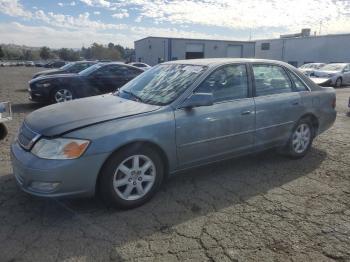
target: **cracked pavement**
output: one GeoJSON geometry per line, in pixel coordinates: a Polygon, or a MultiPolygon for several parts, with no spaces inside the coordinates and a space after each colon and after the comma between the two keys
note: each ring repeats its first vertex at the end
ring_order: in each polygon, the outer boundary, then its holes
{"type": "Polygon", "coordinates": [[[350,88],[337,89],[337,104],[338,116],[334,126],[315,140],[312,150],[303,160],[290,160],[271,151],[227,161],[185,172],[166,181],[161,190],[148,204],[134,210],[122,211],[107,208],[97,199],[74,199],[58,200],[33,197],[19,190],[13,176],[10,162],[9,147],[24,116],[41,106],[28,101],[26,92],[27,82],[38,68],[12,68],[0,68],[0,101],[12,100],[15,118],[9,125],[9,136],[0,145],[0,261],[276,261],[350,261],[350,116],[347,102],[350,95],[350,88]]]}

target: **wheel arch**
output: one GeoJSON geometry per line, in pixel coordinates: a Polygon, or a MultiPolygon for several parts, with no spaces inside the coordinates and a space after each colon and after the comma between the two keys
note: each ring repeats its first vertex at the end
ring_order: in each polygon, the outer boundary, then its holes
{"type": "Polygon", "coordinates": [[[319,121],[317,117],[312,113],[307,113],[303,115],[302,115],[299,120],[300,121],[302,119],[309,119],[311,122],[312,126],[314,130],[314,137],[317,136],[319,127],[319,121]]]}
{"type": "Polygon", "coordinates": [[[169,172],[169,159],[163,148],[154,142],[153,141],[145,140],[135,140],[137,141],[127,142],[128,143],[122,145],[117,148],[112,152],[110,154],[105,160],[99,170],[95,185],[95,194],[98,193],[99,187],[100,178],[102,177],[102,171],[109,160],[114,155],[128,147],[149,147],[156,151],[159,155],[161,157],[162,161],[164,164],[164,171],[165,177],[167,177],[169,172]]]}

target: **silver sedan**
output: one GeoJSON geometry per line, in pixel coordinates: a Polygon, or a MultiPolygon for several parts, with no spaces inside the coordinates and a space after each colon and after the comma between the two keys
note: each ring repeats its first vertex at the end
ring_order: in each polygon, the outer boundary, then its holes
{"type": "Polygon", "coordinates": [[[193,167],[272,148],[292,158],[300,158],[307,154],[315,137],[331,127],[336,118],[334,89],[318,86],[296,69],[284,63],[275,61],[247,59],[198,59],[163,63],[150,69],[128,83],[115,93],[70,101],[42,108],[28,115],[20,129],[17,141],[11,145],[14,174],[19,185],[25,191],[34,195],[48,197],[77,196],[91,196],[97,193],[102,195],[106,202],[121,208],[133,208],[146,202],[156,193],[165,177],[193,167]]]}

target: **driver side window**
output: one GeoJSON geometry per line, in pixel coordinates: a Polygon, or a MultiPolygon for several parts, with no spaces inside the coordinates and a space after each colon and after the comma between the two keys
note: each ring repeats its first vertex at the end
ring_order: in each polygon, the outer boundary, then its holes
{"type": "Polygon", "coordinates": [[[240,65],[228,65],[220,68],[215,71],[201,83],[195,92],[198,93],[213,93],[214,102],[218,102],[227,101],[235,99],[239,99],[248,97],[248,79],[246,67],[245,65],[240,65]]]}

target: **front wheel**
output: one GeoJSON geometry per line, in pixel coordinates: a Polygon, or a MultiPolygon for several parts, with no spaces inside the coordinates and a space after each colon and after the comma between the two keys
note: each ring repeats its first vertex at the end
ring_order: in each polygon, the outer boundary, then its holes
{"type": "Polygon", "coordinates": [[[286,146],[286,151],[287,155],[293,158],[301,158],[305,156],[309,150],[312,144],[314,136],[314,129],[311,123],[308,119],[301,119],[294,128],[288,142],[286,146]]]}
{"type": "Polygon", "coordinates": [[[164,166],[158,153],[149,147],[144,148],[137,146],[131,146],[131,148],[127,148],[113,155],[106,163],[100,174],[101,176],[99,183],[99,192],[107,204],[118,208],[127,209],[134,208],[143,204],[150,200],[152,197],[158,190],[162,182],[164,175],[164,166]]]}
{"type": "Polygon", "coordinates": [[[51,95],[52,102],[57,103],[59,103],[69,101],[75,99],[75,95],[72,89],[68,88],[56,88],[52,93],[52,97],[51,95]]]}

